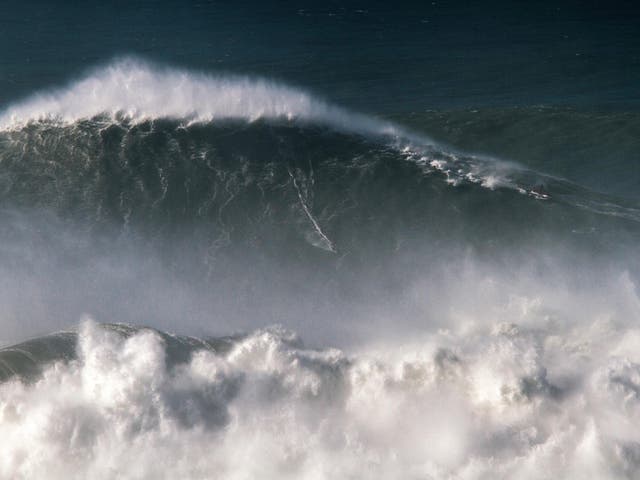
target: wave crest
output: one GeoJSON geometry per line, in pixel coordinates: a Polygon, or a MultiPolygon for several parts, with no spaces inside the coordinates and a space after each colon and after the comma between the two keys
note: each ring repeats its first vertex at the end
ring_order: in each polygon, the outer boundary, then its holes
{"type": "Polygon", "coordinates": [[[183,119],[189,122],[203,122],[221,119],[240,119],[251,121],[262,119],[294,119],[328,124],[347,131],[355,131],[360,133],[394,135],[399,133],[398,128],[392,124],[362,115],[356,114],[329,104],[297,89],[266,80],[233,75],[214,76],[158,66],[133,58],[125,58],[95,70],[87,76],[65,88],[35,95],[22,102],[12,105],[0,114],[0,126],[6,129],[19,127],[32,121],[53,119],[67,124],[105,114],[137,121],[161,118],[183,119]]]}

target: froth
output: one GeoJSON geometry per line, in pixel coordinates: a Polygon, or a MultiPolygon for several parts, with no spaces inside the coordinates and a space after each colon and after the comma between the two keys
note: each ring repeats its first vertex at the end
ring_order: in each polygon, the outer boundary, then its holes
{"type": "Polygon", "coordinates": [[[80,327],[77,360],[50,366],[38,382],[30,385],[14,380],[0,386],[0,433],[4,441],[0,456],[0,478],[410,478],[455,479],[632,478],[640,472],[640,435],[635,427],[640,419],[640,365],[636,354],[640,331],[623,329],[601,320],[581,327],[536,330],[504,322],[453,333],[445,330],[408,346],[370,349],[351,357],[338,350],[307,350],[294,334],[278,328],[261,329],[243,338],[225,355],[203,350],[195,352],[187,363],[168,368],[163,338],[149,330],[124,338],[87,320],[80,327]]]}
{"type": "Polygon", "coordinates": [[[397,131],[393,125],[330,105],[300,90],[265,80],[240,76],[214,76],[157,66],[134,58],[126,58],[112,63],[95,71],[65,88],[38,94],[22,102],[9,107],[0,114],[0,127],[13,128],[32,121],[53,120],[69,123],[102,115],[119,116],[135,121],[162,118],[175,118],[193,122],[200,122],[221,119],[240,119],[250,121],[261,119],[293,119],[325,123],[350,131],[372,134],[393,134],[397,131]]]}

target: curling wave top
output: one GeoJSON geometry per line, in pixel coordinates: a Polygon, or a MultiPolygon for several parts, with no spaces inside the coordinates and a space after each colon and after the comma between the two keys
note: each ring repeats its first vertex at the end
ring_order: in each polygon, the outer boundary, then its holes
{"type": "Polygon", "coordinates": [[[221,119],[241,119],[249,121],[260,119],[294,119],[331,125],[349,131],[370,134],[399,134],[398,128],[391,124],[350,112],[317,99],[300,90],[265,80],[238,76],[214,76],[157,66],[131,58],[125,58],[95,70],[82,79],[65,88],[35,95],[23,101],[10,106],[0,114],[0,126],[5,129],[18,127],[33,120],[56,120],[68,123],[105,114],[124,117],[133,121],[161,118],[185,119],[190,122],[200,122],[221,119]]]}

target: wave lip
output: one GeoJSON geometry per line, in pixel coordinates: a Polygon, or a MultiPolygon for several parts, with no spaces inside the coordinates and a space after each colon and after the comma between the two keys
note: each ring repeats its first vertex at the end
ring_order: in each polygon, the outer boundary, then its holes
{"type": "Polygon", "coordinates": [[[285,86],[266,80],[234,75],[214,76],[154,65],[134,58],[124,58],[98,69],[65,88],[38,94],[11,106],[0,114],[0,128],[7,129],[19,128],[32,121],[53,120],[69,123],[102,115],[122,116],[135,122],[158,118],[184,119],[190,122],[204,122],[222,119],[240,119],[251,121],[262,119],[295,119],[329,124],[343,130],[376,135],[398,135],[398,127],[371,117],[350,112],[317,99],[301,90],[285,86]]]}

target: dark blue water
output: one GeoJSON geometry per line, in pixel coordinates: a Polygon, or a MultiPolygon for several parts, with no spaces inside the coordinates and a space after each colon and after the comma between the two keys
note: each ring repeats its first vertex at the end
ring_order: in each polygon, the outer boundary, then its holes
{"type": "Polygon", "coordinates": [[[130,54],[205,71],[227,71],[261,75],[300,85],[343,105],[375,114],[421,111],[436,108],[545,104],[636,109],[640,104],[640,61],[639,8],[632,2],[569,1],[553,2],[340,2],[244,2],[152,1],[70,2],[5,1],[0,18],[0,106],[34,91],[75,78],[85,68],[108,61],[116,55],[130,54]]]}

